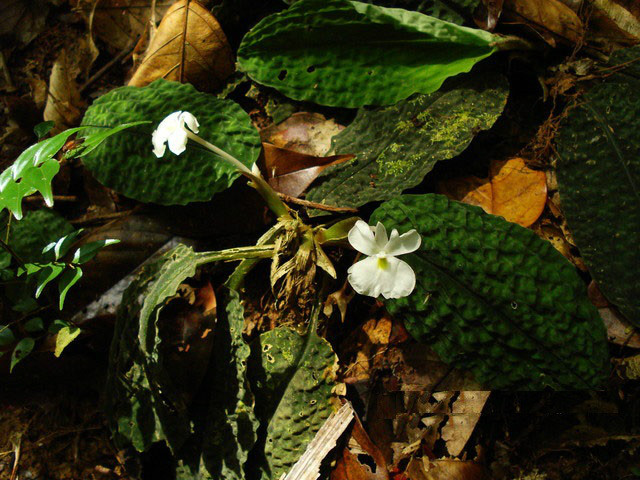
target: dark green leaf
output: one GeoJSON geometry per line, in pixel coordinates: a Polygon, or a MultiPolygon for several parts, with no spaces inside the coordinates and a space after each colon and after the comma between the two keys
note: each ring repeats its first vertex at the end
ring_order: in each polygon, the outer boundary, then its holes
{"type": "MultiPolygon", "coordinates": [[[[249,117],[236,103],[196,91],[192,85],[158,80],[146,87],[124,87],[115,89],[99,98],[87,111],[83,120],[83,124],[97,127],[144,119],[153,122],[144,128],[127,130],[107,139],[83,158],[85,165],[101,183],[129,197],[145,202],[153,202],[163,204],[185,204],[189,202],[209,200],[214,194],[228,188],[239,175],[237,171],[214,154],[190,142],[185,153],[177,156],[168,151],[163,158],[157,158],[152,152],[151,133],[161,120],[174,111],[185,110],[195,115],[200,123],[200,136],[233,155],[249,167],[254,163],[260,153],[260,138],[249,117]]],[[[91,135],[100,130],[92,127],[88,131],[91,135]]]]}
{"type": "Polygon", "coordinates": [[[390,107],[371,109],[361,109],[353,122],[333,139],[332,152],[336,154],[357,154],[353,161],[329,167],[322,172],[307,195],[309,200],[331,205],[357,207],[372,201],[387,200],[420,183],[424,177],[438,161],[450,159],[463,151],[479,131],[489,129],[500,115],[506,103],[509,86],[500,74],[488,74],[468,76],[430,95],[417,95],[390,107]]]}
{"type": "Polygon", "coordinates": [[[62,310],[66,296],[71,287],[77,283],[83,275],[83,271],[78,267],[68,267],[60,277],[59,282],[59,309],[62,310]]]}
{"type": "Polygon", "coordinates": [[[54,121],[46,121],[36,125],[34,128],[34,132],[38,138],[39,139],[40,139],[47,135],[49,132],[54,127],[55,123],[54,121]]]}
{"type": "Polygon", "coordinates": [[[40,332],[44,330],[44,324],[42,318],[38,317],[35,317],[25,322],[23,326],[24,330],[30,333],[35,333],[40,332]]]}
{"type": "Polygon", "coordinates": [[[85,244],[80,247],[75,251],[72,263],[77,264],[82,264],[87,262],[94,258],[97,253],[104,247],[111,245],[116,244],[121,241],[117,239],[105,239],[103,240],[97,241],[85,244]]]}
{"type": "Polygon", "coordinates": [[[15,366],[29,354],[33,350],[35,343],[35,339],[28,337],[21,339],[15,347],[12,354],[11,359],[10,368],[10,372],[12,372],[15,366]]]}
{"type": "Polygon", "coordinates": [[[556,389],[599,389],[608,374],[608,350],[603,322],[586,295],[586,286],[570,263],[547,242],[543,241],[531,231],[496,216],[486,214],[479,208],[448,200],[445,196],[430,195],[405,195],[385,203],[374,212],[370,222],[380,221],[388,228],[396,228],[402,233],[414,228],[423,236],[419,252],[401,257],[414,268],[417,278],[416,290],[409,297],[384,302],[391,313],[402,319],[414,338],[431,345],[444,361],[453,366],[471,370],[478,381],[492,389],[540,390],[549,387],[556,389]]]}
{"type": "Polygon", "coordinates": [[[42,253],[45,257],[47,259],[51,261],[57,261],[66,254],[79,236],[84,231],[80,229],[70,233],[70,234],[57,238],[57,240],[48,244],[43,248],[42,253]]]}
{"type": "Polygon", "coordinates": [[[391,105],[416,93],[428,94],[438,90],[446,78],[468,71],[478,62],[495,52],[498,37],[484,31],[463,27],[415,12],[398,9],[390,9],[348,0],[303,0],[284,11],[265,18],[244,37],[238,52],[238,64],[256,82],[273,87],[292,99],[310,101],[328,106],[357,107],[368,105],[391,105]]]}
{"type": "Polygon", "coordinates": [[[52,281],[60,275],[65,269],[65,265],[61,264],[55,264],[51,263],[44,266],[40,269],[36,278],[37,288],[35,294],[35,298],[39,298],[46,285],[52,281]]]}
{"type": "Polygon", "coordinates": [[[0,325],[0,347],[4,347],[9,345],[15,341],[15,337],[11,329],[6,325],[0,325]]]}
{"type": "MultiPolygon", "coordinates": [[[[637,267],[640,263],[640,138],[640,73],[636,63],[629,63],[629,69],[607,77],[590,88],[569,112],[556,139],[558,154],[557,173],[563,211],[580,252],[603,294],[635,325],[640,326],[640,275],[637,267]]],[[[616,52],[612,59],[613,64],[627,63],[640,57],[640,46],[616,52]]]]}

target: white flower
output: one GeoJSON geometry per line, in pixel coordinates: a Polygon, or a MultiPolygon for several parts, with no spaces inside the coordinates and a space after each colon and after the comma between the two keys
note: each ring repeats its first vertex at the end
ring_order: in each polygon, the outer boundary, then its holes
{"type": "Polygon", "coordinates": [[[350,267],[348,271],[348,281],[357,293],[377,298],[381,293],[385,299],[406,297],[413,291],[416,281],[415,273],[407,263],[394,257],[413,252],[417,250],[421,243],[421,237],[414,229],[400,236],[395,228],[388,239],[384,224],[378,222],[375,228],[370,226],[365,222],[359,219],[348,233],[348,239],[351,245],[358,251],[368,256],[350,267]]]}
{"type": "Polygon", "coordinates": [[[166,145],[168,142],[169,150],[175,154],[178,155],[185,151],[188,138],[188,133],[184,124],[194,133],[198,133],[199,124],[195,116],[188,112],[177,111],[172,113],[162,120],[152,135],[153,153],[159,158],[163,156],[166,150],[166,145]]]}

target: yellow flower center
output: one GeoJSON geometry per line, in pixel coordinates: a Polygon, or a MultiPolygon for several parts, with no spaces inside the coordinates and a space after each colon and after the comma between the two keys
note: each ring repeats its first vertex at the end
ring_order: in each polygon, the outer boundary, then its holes
{"type": "Polygon", "coordinates": [[[377,267],[382,270],[386,270],[388,268],[389,264],[388,260],[384,257],[379,257],[377,260],[377,267]]]}

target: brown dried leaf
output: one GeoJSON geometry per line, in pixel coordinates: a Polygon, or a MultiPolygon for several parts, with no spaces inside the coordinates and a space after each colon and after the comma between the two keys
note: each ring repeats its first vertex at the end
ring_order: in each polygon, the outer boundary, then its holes
{"type": "Polygon", "coordinates": [[[411,480],[482,480],[487,478],[482,465],[469,461],[461,461],[453,459],[446,459],[430,460],[426,457],[418,458],[412,458],[407,467],[407,473],[411,480]]]}
{"type": "Polygon", "coordinates": [[[326,119],[323,115],[316,113],[300,112],[294,114],[279,124],[270,126],[261,130],[260,134],[263,142],[272,144],[279,147],[314,156],[322,156],[327,154],[331,147],[331,138],[345,128],[331,119],[326,119]]]}
{"type": "Polygon", "coordinates": [[[584,33],[583,23],[573,10],[558,0],[505,0],[502,13],[504,21],[516,23],[524,23],[534,30],[546,41],[554,47],[557,39],[566,43],[576,44],[582,41],[584,33]]]}
{"type": "Polygon", "coordinates": [[[438,191],[455,200],[474,205],[479,206],[488,213],[502,216],[507,220],[529,228],[541,215],[547,200],[547,186],[545,173],[528,168],[522,158],[516,157],[504,161],[495,160],[491,163],[489,180],[470,176],[445,181],[438,184],[438,191]]]}
{"type": "Polygon", "coordinates": [[[452,456],[457,456],[461,453],[474,430],[479,419],[483,408],[490,394],[490,391],[461,391],[459,395],[454,402],[447,423],[442,429],[441,438],[445,441],[448,452],[452,456]]]}
{"type": "Polygon", "coordinates": [[[179,0],[168,9],[149,45],[144,58],[129,82],[130,86],[144,86],[159,78],[193,84],[200,91],[212,91],[221,86],[234,70],[234,61],[232,52],[221,26],[210,12],[195,0],[179,0]]]}
{"type": "Polygon", "coordinates": [[[614,46],[628,46],[636,44],[640,41],[640,3],[635,0],[592,0],[590,3],[591,10],[589,20],[588,36],[590,41],[596,41],[610,43],[614,46]]]}
{"type": "Polygon", "coordinates": [[[355,155],[338,155],[327,157],[318,157],[274,146],[263,142],[263,154],[259,162],[264,171],[265,177],[272,188],[281,193],[294,197],[300,196],[325,168],[352,159],[355,155]]]}
{"type": "Polygon", "coordinates": [[[602,319],[607,329],[607,335],[610,342],[630,348],[640,348],[640,334],[634,326],[630,325],[611,308],[599,308],[598,310],[602,319]]]}

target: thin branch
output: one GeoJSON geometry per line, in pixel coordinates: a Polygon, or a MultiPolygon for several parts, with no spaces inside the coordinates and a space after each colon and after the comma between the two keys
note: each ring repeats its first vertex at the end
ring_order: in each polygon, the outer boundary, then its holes
{"type": "Polygon", "coordinates": [[[320,210],[338,213],[357,213],[359,209],[348,207],[343,207],[331,206],[302,199],[277,192],[278,196],[284,201],[290,203],[320,210]]]}

